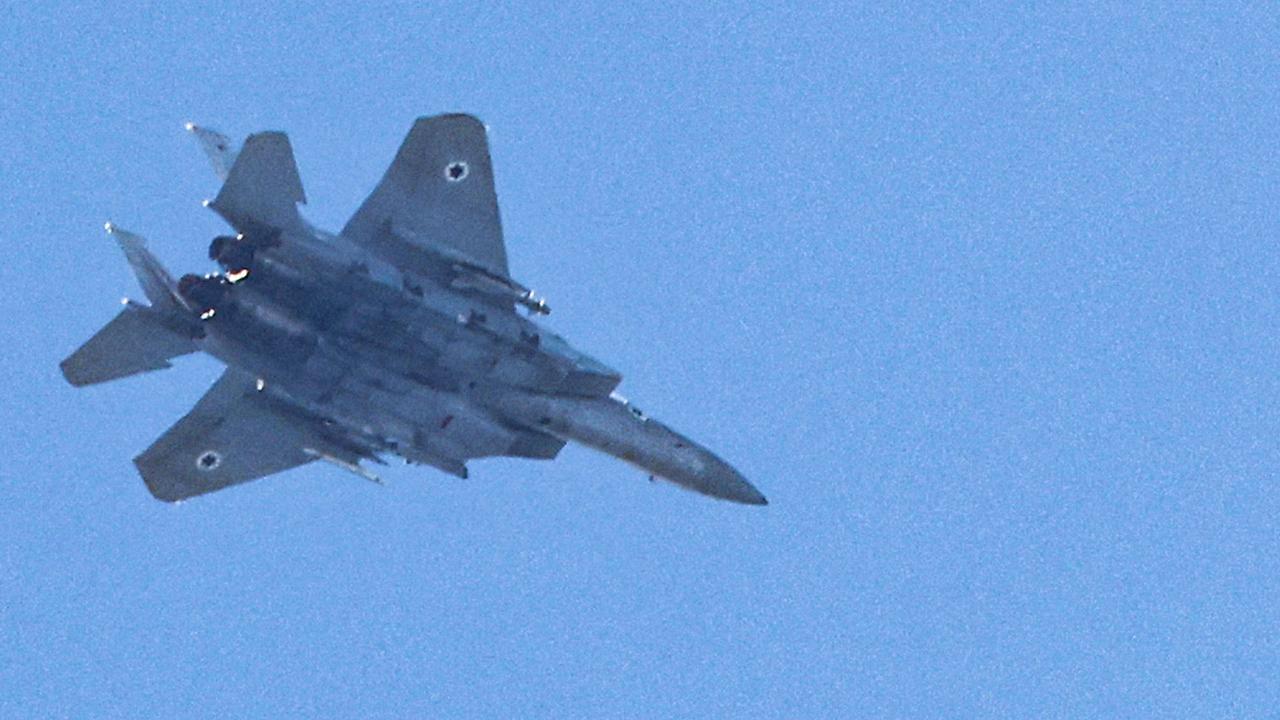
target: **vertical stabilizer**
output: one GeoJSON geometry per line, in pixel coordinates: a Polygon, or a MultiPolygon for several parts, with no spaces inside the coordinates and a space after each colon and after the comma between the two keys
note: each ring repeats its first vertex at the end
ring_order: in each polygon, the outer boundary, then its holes
{"type": "Polygon", "coordinates": [[[105,226],[106,231],[115,238],[135,274],[141,287],[153,307],[161,311],[177,311],[185,309],[185,305],[178,294],[174,280],[155,257],[146,249],[144,238],[124,230],[108,222],[105,226]]]}
{"type": "Polygon", "coordinates": [[[188,132],[192,133],[209,159],[215,173],[221,180],[226,181],[239,153],[239,147],[232,142],[228,137],[215,130],[198,126],[193,123],[186,123],[185,127],[188,132]]]}
{"type": "Polygon", "coordinates": [[[285,134],[278,132],[263,132],[249,136],[239,153],[219,193],[209,206],[241,232],[249,233],[263,228],[286,229],[294,226],[300,221],[297,204],[306,202],[304,193],[289,140],[285,134]]]}

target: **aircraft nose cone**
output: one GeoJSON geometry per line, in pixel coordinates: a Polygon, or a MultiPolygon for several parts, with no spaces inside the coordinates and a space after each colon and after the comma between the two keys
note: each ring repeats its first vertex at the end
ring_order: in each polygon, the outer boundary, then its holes
{"type": "Polygon", "coordinates": [[[713,496],[739,503],[762,506],[768,504],[767,498],[740,473],[727,463],[716,458],[703,473],[703,490],[713,496]]]}

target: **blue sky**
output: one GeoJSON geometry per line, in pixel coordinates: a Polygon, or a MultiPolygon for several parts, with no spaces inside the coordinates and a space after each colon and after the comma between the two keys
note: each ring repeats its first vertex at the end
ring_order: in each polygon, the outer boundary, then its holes
{"type": "Polygon", "coordinates": [[[1264,9],[1200,10],[1130,2],[919,10],[812,3],[801,9],[712,4],[477,6],[280,4],[268,11],[232,2],[173,5],[12,4],[0,9],[0,220],[4,399],[0,406],[0,716],[697,717],[1262,716],[1280,707],[1280,630],[1278,298],[1280,15],[1264,9]],[[391,467],[384,490],[327,467],[311,467],[175,507],[151,500],[129,460],[189,408],[219,372],[215,361],[191,357],[165,372],[78,392],[62,382],[56,364],[140,291],[101,226],[107,219],[143,235],[175,272],[212,269],[203,251],[224,225],[199,204],[218,184],[182,123],[191,119],[237,136],[268,128],[290,132],[315,223],[337,229],[375,184],[415,116],[470,111],[488,122],[512,272],[551,300],[550,327],[624,373],[622,391],[647,411],[721,452],[770,497],[769,508],[742,508],[651,483],[630,466],[572,447],[554,462],[482,460],[464,482],[424,468],[391,467]]]}

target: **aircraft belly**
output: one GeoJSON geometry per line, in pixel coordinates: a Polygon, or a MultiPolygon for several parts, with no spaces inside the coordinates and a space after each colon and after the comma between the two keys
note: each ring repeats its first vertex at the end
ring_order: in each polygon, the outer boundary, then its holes
{"type": "MultiPolygon", "coordinates": [[[[574,386],[569,392],[577,395],[585,385],[573,377],[609,370],[598,363],[569,361],[568,353],[551,353],[543,348],[522,318],[511,316],[477,325],[446,318],[435,308],[416,303],[354,302],[336,312],[320,304],[306,310],[304,293],[295,292],[277,297],[248,285],[239,289],[237,309],[208,325],[218,357],[261,378],[295,402],[359,436],[375,438],[413,462],[428,463],[453,474],[464,474],[467,458],[509,455],[533,458],[554,458],[566,441],[562,437],[533,428],[514,427],[468,396],[475,385],[503,392],[543,393],[574,386]],[[505,335],[514,331],[518,338],[512,343],[505,335]]],[[[619,427],[593,440],[605,451],[625,458],[653,456],[656,449],[617,445],[612,439],[627,434],[619,427]]],[[[619,379],[605,375],[592,392],[604,392],[619,379]]]]}
{"type": "Polygon", "coordinates": [[[709,495],[751,504],[765,504],[765,499],[740,473],[704,447],[655,420],[644,416],[618,398],[578,398],[558,396],[514,395],[494,395],[489,399],[520,423],[593,448],[628,462],[675,484],[709,495]]]}
{"type": "Polygon", "coordinates": [[[414,448],[434,457],[460,461],[470,458],[503,455],[517,442],[517,432],[499,423],[484,409],[476,406],[458,393],[435,390],[389,374],[379,374],[373,367],[351,375],[326,403],[344,417],[368,427],[374,432],[401,447],[414,448]]]}
{"type": "Polygon", "coordinates": [[[496,384],[529,390],[535,392],[548,388],[557,387],[563,380],[565,373],[560,369],[546,362],[537,362],[537,358],[530,358],[507,355],[498,358],[486,376],[489,381],[496,384]]]}

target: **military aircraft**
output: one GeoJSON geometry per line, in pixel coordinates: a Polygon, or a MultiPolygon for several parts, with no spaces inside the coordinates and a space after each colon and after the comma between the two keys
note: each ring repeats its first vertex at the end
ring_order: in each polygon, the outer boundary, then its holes
{"type": "Polygon", "coordinates": [[[320,460],[378,482],[362,461],[381,463],[391,454],[466,479],[469,459],[497,456],[551,459],[571,440],[627,461],[656,477],[712,497],[763,506],[767,499],[739,473],[710,451],[645,414],[614,392],[622,376],[531,320],[550,311],[544,299],[509,276],[485,126],[472,115],[449,114],[417,119],[377,187],[337,235],[313,227],[297,210],[305,197],[288,138],[281,132],[253,133],[239,147],[214,130],[187,124],[223,182],[217,197],[205,203],[236,231],[213,239],[208,254],[223,272],[172,279],[139,237],[108,223],[150,304],[126,300],[120,314],[60,364],[66,380],[78,387],[168,367],[174,357],[202,350],[226,364],[225,372],[187,414],[133,461],[153,496],[172,503],[320,460]]]}

